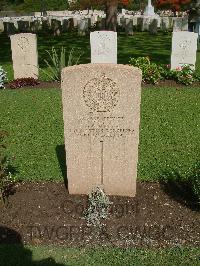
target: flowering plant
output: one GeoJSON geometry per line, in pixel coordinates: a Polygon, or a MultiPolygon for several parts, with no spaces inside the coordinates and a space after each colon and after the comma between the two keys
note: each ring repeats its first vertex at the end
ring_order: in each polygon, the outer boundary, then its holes
{"type": "Polygon", "coordinates": [[[163,66],[163,78],[166,79],[170,79],[174,80],[178,83],[181,83],[185,85],[189,85],[193,83],[195,81],[197,81],[196,74],[196,73],[191,67],[191,65],[184,65],[171,70],[170,68],[163,66]]]}
{"type": "Polygon", "coordinates": [[[10,82],[9,86],[11,89],[15,89],[23,87],[33,87],[41,83],[37,80],[31,77],[28,78],[20,78],[16,79],[11,82],[10,82]]]}
{"type": "Polygon", "coordinates": [[[196,81],[200,81],[200,76],[196,71],[192,69],[192,65],[187,64],[176,68],[171,70],[170,65],[159,65],[155,63],[151,63],[149,57],[140,57],[136,58],[131,58],[129,62],[132,65],[141,69],[142,71],[142,78],[143,82],[154,84],[155,84],[162,80],[168,80],[170,79],[182,84],[187,85],[189,85],[196,81]]]}
{"type": "Polygon", "coordinates": [[[148,57],[140,57],[136,58],[131,58],[129,62],[131,65],[140,68],[142,71],[142,78],[143,82],[155,84],[159,82],[162,79],[160,66],[156,65],[158,64],[152,63],[150,62],[150,58],[148,57]]]}
{"type": "Polygon", "coordinates": [[[7,74],[3,69],[1,65],[0,67],[0,88],[4,88],[4,84],[7,79],[7,74]]]}

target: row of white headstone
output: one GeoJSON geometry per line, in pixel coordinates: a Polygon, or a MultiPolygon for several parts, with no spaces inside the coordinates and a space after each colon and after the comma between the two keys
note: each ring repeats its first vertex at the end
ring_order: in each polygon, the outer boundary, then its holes
{"type": "MultiPolygon", "coordinates": [[[[38,78],[38,62],[37,41],[37,37],[35,34],[27,33],[20,34],[16,34],[11,36],[11,43],[12,55],[14,74],[14,78],[31,77],[38,78]]],[[[196,59],[197,43],[198,34],[190,32],[173,32],[172,42],[171,65],[171,69],[175,69],[185,64],[191,64],[195,68],[196,59]]],[[[91,59],[91,63],[110,63],[117,64],[117,33],[110,31],[96,31],[90,33],[91,59]]]]}
{"type": "MultiPolygon", "coordinates": [[[[105,27],[105,16],[95,15],[79,16],[81,15],[75,15],[73,16],[62,17],[57,16],[39,17],[28,16],[24,17],[10,17],[0,18],[0,32],[5,32],[9,35],[22,32],[27,32],[36,33],[41,30],[45,28],[53,31],[57,36],[62,32],[66,32],[74,28],[83,33],[82,35],[89,31],[89,28],[92,27],[97,26],[99,30],[104,29],[105,27]]],[[[181,18],[163,17],[162,18],[158,16],[152,17],[139,16],[123,15],[119,14],[117,18],[117,24],[121,27],[126,31],[128,35],[133,35],[133,31],[136,29],[143,31],[150,31],[150,33],[157,33],[158,29],[165,31],[169,30],[173,28],[173,31],[188,31],[188,18],[186,17],[181,18]]]]}

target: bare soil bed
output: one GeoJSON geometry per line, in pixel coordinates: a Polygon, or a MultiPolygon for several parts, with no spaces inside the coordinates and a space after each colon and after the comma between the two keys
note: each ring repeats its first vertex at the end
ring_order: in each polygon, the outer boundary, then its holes
{"type": "Polygon", "coordinates": [[[161,184],[155,183],[137,183],[137,194],[135,198],[111,196],[110,199],[113,203],[111,207],[109,216],[107,220],[103,221],[104,225],[100,228],[92,227],[88,227],[83,216],[84,209],[87,207],[87,196],[83,195],[69,195],[65,186],[63,183],[20,183],[15,186],[15,191],[9,198],[7,206],[0,208],[0,243],[18,243],[19,237],[23,244],[39,245],[44,244],[64,245],[70,247],[93,246],[97,245],[104,246],[133,247],[158,247],[187,246],[200,246],[200,211],[191,203],[177,195],[173,188],[167,188],[161,184]]]}

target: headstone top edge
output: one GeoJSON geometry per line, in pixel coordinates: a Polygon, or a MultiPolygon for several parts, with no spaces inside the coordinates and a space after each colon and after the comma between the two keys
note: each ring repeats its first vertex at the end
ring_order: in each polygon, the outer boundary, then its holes
{"type": "Polygon", "coordinates": [[[32,36],[37,37],[37,35],[33,33],[16,33],[18,34],[13,34],[9,37],[11,38],[23,36],[32,36]]]}
{"type": "Polygon", "coordinates": [[[80,69],[97,69],[103,67],[104,69],[109,68],[109,69],[114,68],[112,69],[119,68],[126,70],[133,70],[137,71],[142,74],[142,72],[139,68],[128,65],[121,64],[107,63],[90,63],[88,64],[83,64],[77,65],[66,67],[62,69],[62,73],[63,73],[80,69]]]}
{"type": "Polygon", "coordinates": [[[102,33],[113,33],[117,35],[117,32],[113,31],[104,30],[100,30],[98,31],[91,31],[90,34],[99,33],[99,32],[102,33]]]}
{"type": "Polygon", "coordinates": [[[189,34],[195,36],[199,37],[198,36],[198,33],[185,31],[173,31],[173,33],[172,31],[173,35],[182,35],[189,34]]]}

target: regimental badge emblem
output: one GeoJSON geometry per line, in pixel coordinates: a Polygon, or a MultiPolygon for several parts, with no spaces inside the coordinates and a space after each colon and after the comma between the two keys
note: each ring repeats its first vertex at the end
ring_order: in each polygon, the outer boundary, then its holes
{"type": "Polygon", "coordinates": [[[98,112],[108,112],[112,110],[117,104],[119,99],[119,94],[120,92],[116,82],[109,78],[104,74],[98,78],[94,78],[87,82],[87,83],[84,87],[83,92],[83,96],[85,103],[90,109],[91,111],[98,112]]]}

